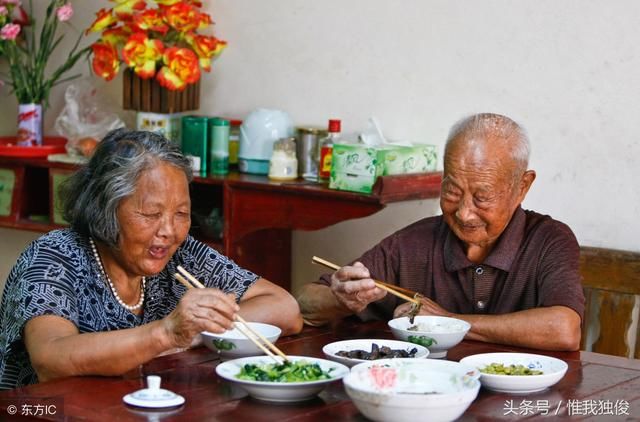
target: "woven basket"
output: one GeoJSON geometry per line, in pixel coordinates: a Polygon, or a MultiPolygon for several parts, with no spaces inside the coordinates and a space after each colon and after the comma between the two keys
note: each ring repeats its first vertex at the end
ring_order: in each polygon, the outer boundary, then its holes
{"type": "Polygon", "coordinates": [[[147,79],[142,79],[138,77],[132,69],[125,69],[123,76],[123,108],[125,109],[158,113],[175,113],[195,110],[199,108],[200,90],[200,85],[199,81],[194,84],[188,84],[184,91],[175,91],[169,90],[161,86],[155,78],[147,79]]]}

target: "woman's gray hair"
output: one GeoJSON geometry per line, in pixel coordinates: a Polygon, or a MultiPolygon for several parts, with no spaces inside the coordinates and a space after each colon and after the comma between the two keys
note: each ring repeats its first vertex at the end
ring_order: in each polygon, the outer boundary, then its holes
{"type": "Polygon", "coordinates": [[[451,145],[456,140],[475,138],[489,139],[494,138],[498,138],[509,142],[509,146],[511,151],[513,160],[516,164],[516,172],[522,173],[527,170],[529,162],[530,150],[530,144],[528,136],[524,128],[508,117],[502,115],[490,113],[482,113],[466,117],[457,122],[450,130],[445,146],[445,158],[451,145]]]}
{"type": "Polygon", "coordinates": [[[61,186],[59,192],[63,202],[63,215],[73,229],[86,236],[90,236],[112,247],[117,247],[120,228],[117,217],[117,210],[122,200],[134,192],[139,178],[143,172],[156,166],[161,162],[170,164],[183,171],[189,183],[193,177],[190,160],[181,153],[179,146],[158,133],[118,129],[108,133],[98,145],[94,154],[88,163],[68,178],[61,186]]]}

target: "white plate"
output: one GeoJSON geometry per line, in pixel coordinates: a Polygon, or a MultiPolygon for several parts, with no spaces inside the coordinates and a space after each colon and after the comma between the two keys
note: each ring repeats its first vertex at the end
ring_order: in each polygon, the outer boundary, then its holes
{"type": "Polygon", "coordinates": [[[265,364],[274,363],[273,359],[267,356],[255,356],[236,359],[220,363],[216,368],[216,373],[221,377],[240,386],[247,391],[249,395],[259,400],[284,403],[308,400],[314,397],[319,393],[330,383],[339,380],[349,373],[349,368],[339,363],[317,358],[301,356],[287,356],[293,362],[303,360],[309,363],[318,363],[323,371],[330,371],[331,379],[305,382],[295,382],[287,383],[254,381],[238,379],[236,376],[245,364],[265,364]]]}
{"type": "Polygon", "coordinates": [[[459,361],[480,370],[493,363],[501,363],[505,365],[522,365],[534,370],[540,370],[544,373],[540,375],[502,375],[481,373],[480,381],[485,388],[498,392],[518,394],[523,394],[541,391],[557,383],[565,374],[568,368],[567,363],[559,359],[542,355],[522,353],[488,353],[468,356],[459,361]]]}
{"type": "Polygon", "coordinates": [[[453,318],[434,316],[416,316],[413,323],[410,322],[408,317],[400,317],[389,321],[388,324],[395,338],[404,341],[411,341],[410,338],[418,338],[431,344],[422,344],[430,350],[430,358],[442,358],[446,357],[448,349],[458,344],[464,337],[470,328],[470,324],[465,321],[453,318]],[[426,326],[428,330],[422,331],[416,331],[408,330],[408,328],[420,324],[426,326]]]}
{"type": "Polygon", "coordinates": [[[392,349],[396,349],[404,350],[408,352],[415,348],[418,352],[412,357],[417,359],[426,358],[429,354],[429,350],[422,346],[404,341],[380,339],[355,339],[335,342],[327,344],[323,348],[323,352],[327,358],[351,367],[359,363],[367,362],[371,362],[372,360],[350,358],[335,354],[340,351],[347,351],[362,350],[370,352],[373,344],[377,344],[379,347],[386,346],[392,349]]]}

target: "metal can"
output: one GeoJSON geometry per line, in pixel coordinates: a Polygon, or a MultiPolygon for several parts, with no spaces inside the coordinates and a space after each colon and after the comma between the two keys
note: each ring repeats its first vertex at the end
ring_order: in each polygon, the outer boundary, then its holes
{"type": "Polygon", "coordinates": [[[208,117],[204,116],[182,116],[182,122],[181,139],[182,151],[187,157],[191,159],[194,172],[206,175],[208,168],[209,161],[208,142],[208,117]]]}
{"type": "Polygon", "coordinates": [[[306,180],[314,181],[318,181],[318,141],[322,129],[310,127],[299,127],[297,130],[296,152],[298,164],[298,175],[302,177],[306,180]]]}

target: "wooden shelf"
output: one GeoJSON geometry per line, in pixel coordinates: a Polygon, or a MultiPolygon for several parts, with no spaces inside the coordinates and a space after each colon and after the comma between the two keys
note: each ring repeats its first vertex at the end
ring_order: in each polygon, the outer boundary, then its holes
{"type": "MultiPolygon", "coordinates": [[[[441,180],[441,173],[429,173],[380,177],[374,186],[371,195],[329,189],[327,184],[313,183],[302,180],[286,182],[274,182],[263,176],[233,172],[224,176],[195,176],[191,186],[192,208],[194,215],[207,216],[217,207],[223,216],[222,240],[206,234],[194,224],[194,235],[241,265],[286,288],[290,288],[291,230],[317,230],[350,219],[359,218],[373,214],[393,202],[434,198],[438,196],[441,180]]],[[[0,170],[4,169],[15,173],[10,215],[0,216],[0,227],[5,227],[43,232],[62,227],[54,206],[56,196],[54,185],[60,181],[55,178],[66,175],[77,169],[77,165],[52,162],[42,159],[21,159],[0,157],[0,170]],[[33,221],[29,218],[33,215],[46,216],[48,222],[33,221]]]]}

